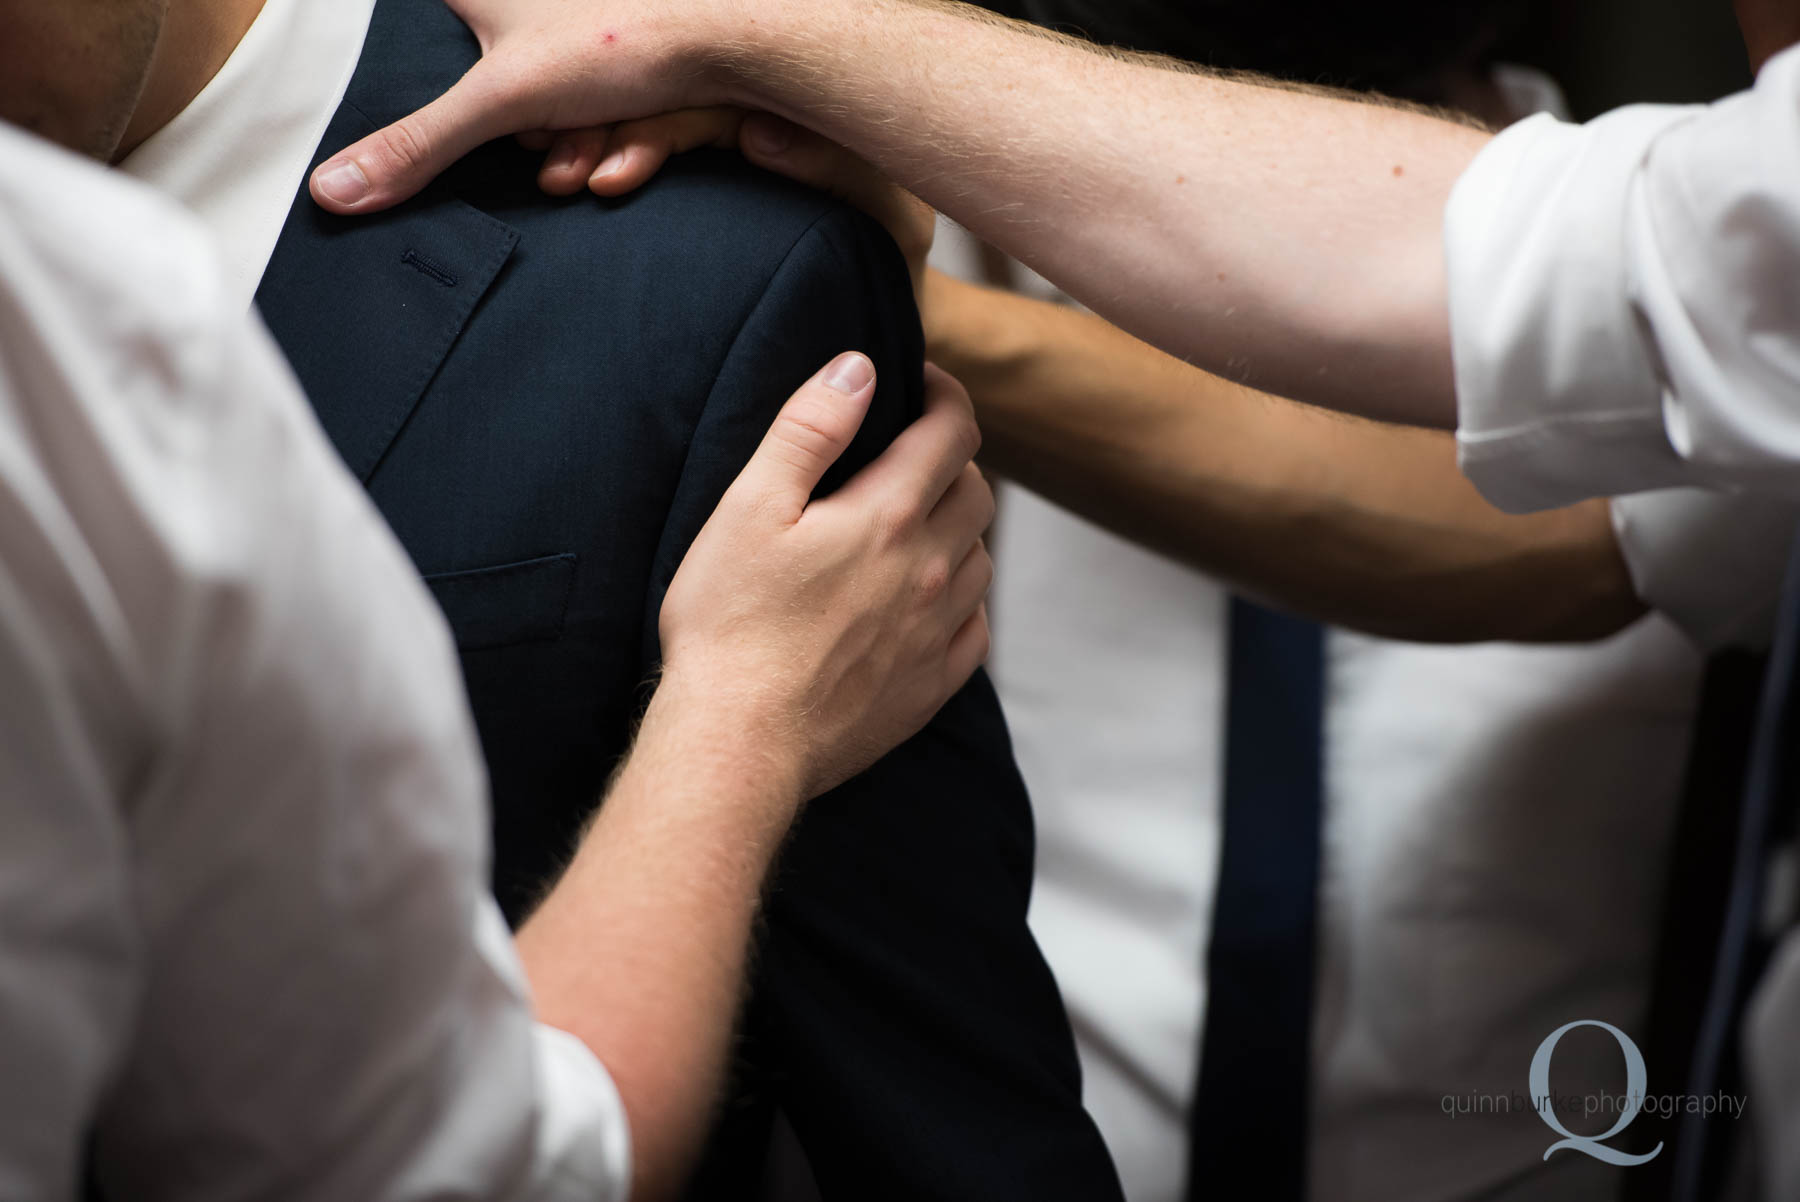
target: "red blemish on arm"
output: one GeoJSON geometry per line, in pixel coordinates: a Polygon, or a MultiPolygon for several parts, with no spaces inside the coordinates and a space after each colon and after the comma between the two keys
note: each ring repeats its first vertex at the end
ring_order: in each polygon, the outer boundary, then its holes
{"type": "Polygon", "coordinates": [[[617,40],[617,34],[608,30],[603,37],[603,42],[607,44],[614,44],[617,40]]]}
{"type": "Polygon", "coordinates": [[[1396,165],[1393,169],[1393,175],[1397,178],[1404,176],[1404,167],[1401,165],[1396,165]]]}
{"type": "Polygon", "coordinates": [[[1185,175],[1178,175],[1176,181],[1177,185],[1184,185],[1186,181],[1185,175]]]}

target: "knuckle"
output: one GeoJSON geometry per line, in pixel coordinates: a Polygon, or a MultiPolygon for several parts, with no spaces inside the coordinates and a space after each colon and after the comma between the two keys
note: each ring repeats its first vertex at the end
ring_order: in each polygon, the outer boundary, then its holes
{"type": "Polygon", "coordinates": [[[959,421],[959,448],[966,454],[966,458],[972,462],[979,453],[983,444],[983,437],[979,426],[971,414],[959,421]]]}
{"type": "Polygon", "coordinates": [[[972,636],[972,659],[977,666],[988,659],[992,649],[991,630],[984,610],[977,619],[977,625],[972,636]]]}
{"type": "Polygon", "coordinates": [[[983,544],[976,547],[974,568],[976,579],[979,583],[979,594],[985,597],[995,579],[995,566],[991,555],[983,544]]]}
{"type": "Polygon", "coordinates": [[[782,414],[777,428],[781,437],[798,449],[812,455],[822,455],[832,453],[842,440],[839,424],[828,406],[814,399],[802,398],[791,403],[782,414]]]}
{"type": "Polygon", "coordinates": [[[971,463],[980,447],[980,432],[972,416],[959,412],[941,412],[933,416],[938,424],[934,434],[946,462],[971,463]]]}
{"type": "Polygon", "coordinates": [[[939,368],[936,373],[934,390],[961,410],[968,410],[970,406],[969,394],[962,382],[953,375],[939,368]]]}
{"type": "Polygon", "coordinates": [[[946,558],[934,555],[928,558],[920,569],[915,582],[916,593],[920,602],[927,606],[934,605],[947,595],[952,577],[952,567],[946,558]]]}
{"type": "Polygon", "coordinates": [[[973,509],[979,528],[984,531],[992,524],[997,512],[997,504],[992,488],[978,466],[971,462],[965,470],[965,487],[969,489],[974,499],[973,509]]]}
{"type": "Polygon", "coordinates": [[[423,166],[429,161],[431,149],[430,138],[420,127],[420,122],[414,120],[392,125],[381,132],[378,142],[380,153],[392,163],[406,172],[423,166]]]}

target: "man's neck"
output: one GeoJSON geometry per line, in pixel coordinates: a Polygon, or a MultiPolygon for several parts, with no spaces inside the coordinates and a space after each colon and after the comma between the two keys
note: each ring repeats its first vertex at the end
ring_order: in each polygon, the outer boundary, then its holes
{"type": "Polygon", "coordinates": [[[114,159],[117,163],[185,109],[223,67],[261,11],[266,0],[173,0],[157,47],[145,88],[114,159]]]}

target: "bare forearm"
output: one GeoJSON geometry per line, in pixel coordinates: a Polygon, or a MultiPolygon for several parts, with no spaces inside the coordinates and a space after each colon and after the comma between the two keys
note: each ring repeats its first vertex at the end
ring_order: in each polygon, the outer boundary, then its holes
{"type": "Polygon", "coordinates": [[[542,1020],[582,1038],[606,1066],[620,1091],[633,1126],[636,1199],[675,1196],[703,1140],[715,1104],[732,1034],[752,925],[765,875],[787,827],[769,815],[792,816],[800,797],[797,768],[758,743],[729,708],[666,684],[651,707],[637,742],[566,875],[517,937],[542,1020]]]}
{"type": "Polygon", "coordinates": [[[1438,641],[1581,639],[1608,634],[1641,614],[1603,502],[1523,517],[1504,514],[1485,503],[1459,472],[1449,436],[1346,418],[1253,392],[1168,357],[1085,313],[951,281],[935,274],[928,279],[926,311],[931,355],[966,380],[985,428],[985,458],[994,469],[1104,526],[1215,574],[1253,595],[1333,623],[1393,637],[1438,641]]]}
{"type": "Polygon", "coordinates": [[[424,109],[340,152],[313,174],[312,195],[335,213],[370,213],[399,202],[476,144],[519,131],[581,131],[704,105],[768,109],[830,136],[1132,332],[1215,373],[1319,404],[1427,425],[1455,421],[1442,225],[1448,196],[1487,136],[1461,125],[1390,105],[1198,73],[1165,61],[1113,55],[941,0],[689,0],[677,6],[652,0],[454,0],[483,45],[484,57],[451,91],[424,109]]]}
{"type": "Polygon", "coordinates": [[[831,0],[783,0],[723,54],[730,98],[768,107],[846,143],[954,218],[1034,267],[1122,327],[1217,374],[1352,412],[1442,426],[1454,420],[1441,230],[1443,209],[1453,183],[1486,139],[1478,131],[1405,110],[1273,86],[1258,86],[1108,55],[996,21],[961,6],[898,0],[846,6],[831,0]]]}

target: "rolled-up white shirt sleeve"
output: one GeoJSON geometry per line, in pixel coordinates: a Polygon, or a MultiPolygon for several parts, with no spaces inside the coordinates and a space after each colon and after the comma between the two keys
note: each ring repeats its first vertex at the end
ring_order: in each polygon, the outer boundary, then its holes
{"type": "Polygon", "coordinates": [[[1462,464],[1490,501],[1513,512],[1552,507],[1590,497],[1692,485],[1724,485],[1800,495],[1800,291],[1792,283],[1800,277],[1800,49],[1770,60],[1753,89],[1710,106],[1631,106],[1581,126],[1535,117],[1497,136],[1459,181],[1446,212],[1446,250],[1462,464]]]}
{"type": "MultiPolygon", "coordinates": [[[[477,914],[475,938],[484,966],[497,986],[492,1013],[478,1015],[470,1027],[483,1030],[498,1054],[517,1059],[511,1037],[522,1033],[529,1042],[530,1084],[510,1098],[496,1098],[498,1113],[478,1120],[484,1125],[522,1112],[533,1114],[529,1170],[514,1196],[521,1202],[624,1202],[630,1195],[631,1151],[629,1128],[624,1105],[609,1074],[587,1046],[571,1034],[532,1020],[525,977],[500,911],[491,899],[483,898],[477,914]]],[[[476,1104],[494,1082],[494,1077],[472,1073],[468,1100],[476,1104]]]]}

